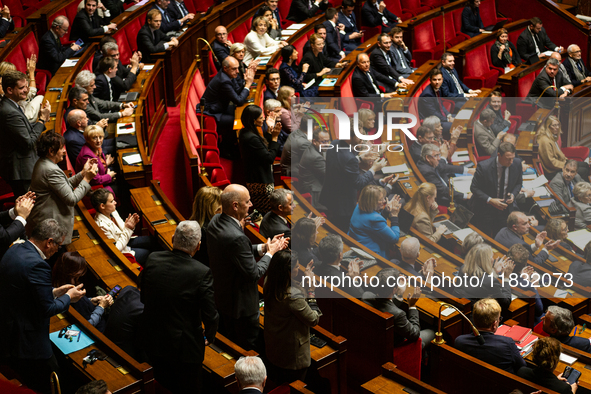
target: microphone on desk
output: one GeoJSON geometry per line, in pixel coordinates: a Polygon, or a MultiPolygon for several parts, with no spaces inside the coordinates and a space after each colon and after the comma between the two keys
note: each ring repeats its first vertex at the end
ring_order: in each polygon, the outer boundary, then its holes
{"type": "Polygon", "coordinates": [[[477,340],[480,345],[484,345],[486,340],[482,336],[478,330],[473,324],[466,316],[466,315],[453,305],[446,303],[441,303],[439,310],[438,317],[438,330],[435,335],[435,337],[432,342],[433,344],[438,345],[442,345],[446,343],[443,338],[443,334],[441,331],[441,315],[443,307],[449,307],[455,309],[470,325],[477,340]]]}

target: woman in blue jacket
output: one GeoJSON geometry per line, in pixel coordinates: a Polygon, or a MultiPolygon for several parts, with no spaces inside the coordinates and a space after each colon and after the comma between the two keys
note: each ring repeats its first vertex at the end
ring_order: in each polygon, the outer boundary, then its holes
{"type": "Polygon", "coordinates": [[[482,0],[468,0],[468,5],[463,9],[462,16],[462,21],[461,32],[473,37],[480,34],[484,31],[483,23],[479,13],[479,6],[482,0]]]}

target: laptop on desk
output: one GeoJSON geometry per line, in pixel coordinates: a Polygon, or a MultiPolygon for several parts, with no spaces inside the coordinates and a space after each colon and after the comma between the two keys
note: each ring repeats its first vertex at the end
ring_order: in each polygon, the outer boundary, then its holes
{"type": "Polygon", "coordinates": [[[121,102],[135,101],[138,99],[140,92],[127,92],[129,93],[124,93],[120,95],[118,101],[121,102]]]}
{"type": "Polygon", "coordinates": [[[499,21],[494,25],[488,26],[483,29],[492,32],[497,30],[503,27],[508,21],[507,19],[504,19],[499,21]]]}

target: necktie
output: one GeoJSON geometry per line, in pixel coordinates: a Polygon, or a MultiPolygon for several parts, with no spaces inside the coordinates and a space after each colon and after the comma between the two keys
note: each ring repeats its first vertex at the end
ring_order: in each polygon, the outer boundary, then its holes
{"type": "Polygon", "coordinates": [[[339,29],[335,27],[335,29],[337,37],[337,42],[339,49],[342,49],[341,40],[341,34],[339,29]]]}
{"type": "Polygon", "coordinates": [[[59,37],[56,37],[56,43],[58,47],[61,47],[61,42],[59,37]]]}
{"type": "Polygon", "coordinates": [[[555,80],[555,78],[552,79],[552,85],[555,87],[552,89],[556,90],[556,85],[557,87],[555,80]]]}
{"type": "Polygon", "coordinates": [[[168,14],[165,10],[164,13],[163,13],[166,20],[166,22],[170,22],[168,14]]]}
{"type": "Polygon", "coordinates": [[[437,102],[442,116],[443,116],[443,118],[447,119],[447,115],[446,115],[444,110],[439,99],[440,98],[440,94],[439,90],[435,92],[437,98],[437,102]]]}
{"type": "Polygon", "coordinates": [[[385,52],[387,53],[384,53],[386,61],[387,61],[388,65],[390,65],[390,67],[392,62],[391,59],[391,54],[389,52],[385,52]]]}
{"type": "Polygon", "coordinates": [[[578,60],[576,63],[579,70],[581,73],[583,70],[581,64],[580,60],[579,62],[578,60]]]}
{"type": "Polygon", "coordinates": [[[370,73],[368,71],[366,74],[372,85],[374,87],[375,93],[379,94],[381,93],[377,86],[376,86],[370,73]]]}
{"type": "Polygon", "coordinates": [[[535,47],[536,51],[536,54],[540,54],[541,50],[540,51],[540,46],[539,39],[537,34],[532,33],[534,40],[535,47]]]}
{"type": "Polygon", "coordinates": [[[177,4],[179,4],[179,7],[181,11],[182,16],[184,17],[188,14],[188,10],[186,8],[183,1],[177,4]]]}
{"type": "Polygon", "coordinates": [[[569,182],[570,197],[572,197],[570,198],[574,197],[573,190],[573,183],[571,182],[569,182]]]}
{"type": "Polygon", "coordinates": [[[401,53],[401,49],[397,47],[395,49],[400,61],[400,64],[403,69],[405,69],[407,68],[406,63],[401,53]]]}
{"type": "Polygon", "coordinates": [[[504,199],[505,193],[505,179],[506,168],[508,167],[502,167],[501,174],[501,176],[499,186],[498,198],[503,199],[504,199]]]}
{"type": "Polygon", "coordinates": [[[456,87],[458,91],[458,93],[463,94],[464,92],[464,91],[454,73],[453,74],[453,70],[451,71],[448,70],[448,72],[452,78],[456,87]]]}
{"type": "Polygon", "coordinates": [[[109,87],[109,91],[110,101],[113,101],[113,89],[112,80],[109,80],[109,84],[108,82],[109,87]]]}

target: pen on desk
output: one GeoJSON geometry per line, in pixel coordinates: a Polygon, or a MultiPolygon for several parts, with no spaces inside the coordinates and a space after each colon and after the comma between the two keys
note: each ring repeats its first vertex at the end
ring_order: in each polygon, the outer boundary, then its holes
{"type": "Polygon", "coordinates": [[[77,343],[78,342],[80,341],[80,338],[82,334],[81,330],[78,335],[77,343]]]}
{"type": "Polygon", "coordinates": [[[575,335],[576,337],[577,327],[575,327],[574,333],[574,337],[575,335]]]}
{"type": "Polygon", "coordinates": [[[586,323],[584,323],[580,332],[582,333],[583,332],[586,330],[586,323]]]}

